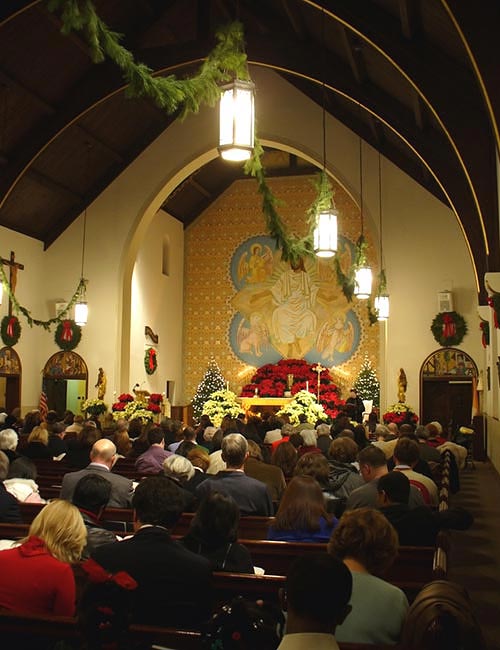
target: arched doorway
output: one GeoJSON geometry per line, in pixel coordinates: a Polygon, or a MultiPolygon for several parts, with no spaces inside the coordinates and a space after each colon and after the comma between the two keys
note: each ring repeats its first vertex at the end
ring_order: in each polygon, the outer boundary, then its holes
{"type": "Polygon", "coordinates": [[[422,365],[420,373],[421,391],[421,402],[420,407],[421,419],[424,424],[434,420],[439,421],[445,429],[450,428],[454,434],[456,426],[470,425],[472,418],[472,409],[475,396],[478,370],[474,361],[468,354],[456,348],[442,348],[429,355],[422,365]]]}
{"type": "Polygon", "coordinates": [[[43,373],[43,384],[49,410],[55,410],[61,417],[67,408],[77,414],[81,413],[81,405],[87,396],[88,370],[85,362],[81,356],[72,351],[61,351],[52,355],[45,365],[43,373]]]}
{"type": "Polygon", "coordinates": [[[21,406],[21,382],[22,368],[20,358],[14,348],[10,347],[4,347],[0,349],[0,406],[5,406],[6,412],[9,413],[15,408],[21,406]]]}

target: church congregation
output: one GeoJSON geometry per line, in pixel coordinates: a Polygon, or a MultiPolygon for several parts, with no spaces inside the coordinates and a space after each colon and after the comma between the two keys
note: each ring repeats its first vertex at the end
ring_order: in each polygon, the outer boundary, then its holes
{"type": "MultiPolygon", "coordinates": [[[[220,576],[272,574],[272,551],[263,552],[261,547],[277,544],[301,544],[302,570],[287,560],[283,566],[291,581],[288,603],[278,599],[278,590],[253,594],[273,603],[275,622],[288,610],[289,614],[282,641],[275,635],[268,648],[295,648],[303,633],[324,634],[325,648],[338,648],[337,642],[384,646],[401,644],[409,606],[417,593],[389,570],[405,547],[435,548],[441,536],[452,530],[465,530],[473,524],[471,514],[438,500],[446,487],[451,463],[459,476],[455,456],[436,447],[437,455],[427,462],[412,427],[394,431],[394,454],[389,460],[378,443],[391,437],[383,424],[374,435],[364,426],[362,449],[355,441],[354,430],[360,426],[341,415],[331,426],[319,421],[316,428],[291,433],[287,418],[225,417],[214,433],[205,434],[213,425],[207,417],[188,435],[192,443],[169,453],[165,447],[185,440],[185,427],[169,418],[145,426],[149,449],[138,454],[131,439],[128,454],[117,454],[117,438],[127,431],[128,423],[120,420],[109,430],[102,430],[99,419],[84,421],[76,434],[70,412],[60,424],[51,411],[44,417],[19,419],[0,432],[0,528],[11,525],[25,526],[21,541],[4,539],[0,556],[0,607],[8,611],[39,615],[78,615],[88,620],[92,602],[100,602],[103,579],[95,576],[126,576],[121,588],[130,590],[130,597],[119,601],[133,623],[199,631],[210,638],[210,620],[221,604],[222,592],[230,599],[247,595],[234,584],[231,591],[220,591],[220,576]],[[292,596],[297,574],[319,566],[345,580],[345,597],[328,592],[316,612],[322,623],[308,628],[293,602],[302,603],[304,594],[292,596]],[[90,429],[96,439],[88,449],[88,463],[81,470],[70,466],[67,450],[84,442],[90,429]],[[56,434],[66,451],[58,460],[45,458],[50,438],[56,434]],[[245,538],[246,521],[263,521],[260,536],[245,538]],[[265,444],[266,434],[277,427],[284,432],[279,445],[265,444]],[[33,451],[33,432],[39,428],[45,435],[36,434],[39,451],[33,451]],[[188,526],[180,534],[179,521],[190,516],[188,526]],[[328,442],[323,453],[316,444],[321,437],[328,442]],[[26,525],[28,507],[35,508],[31,523],[26,525]],[[148,452],[154,463],[142,464],[148,452]]],[[[310,589],[310,580],[303,575],[304,588],[310,589]]]]}

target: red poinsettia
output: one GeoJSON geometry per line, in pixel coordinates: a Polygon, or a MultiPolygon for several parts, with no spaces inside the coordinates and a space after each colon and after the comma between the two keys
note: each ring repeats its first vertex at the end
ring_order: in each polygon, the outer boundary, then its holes
{"type": "MultiPolygon", "coordinates": [[[[302,390],[308,389],[312,394],[317,395],[317,387],[318,375],[313,369],[314,365],[302,359],[283,359],[275,364],[266,364],[258,369],[252,378],[250,383],[245,385],[241,392],[241,397],[253,397],[256,393],[261,397],[283,397],[288,388],[288,378],[293,374],[293,383],[290,389],[292,396],[302,390]]],[[[333,418],[338,414],[344,403],[339,397],[339,388],[334,384],[328,369],[324,369],[320,374],[320,401],[328,415],[333,418]]]]}
{"type": "Polygon", "coordinates": [[[151,402],[155,404],[161,404],[163,400],[163,398],[162,394],[155,393],[151,393],[149,397],[149,402],[151,402]]]}
{"type": "Polygon", "coordinates": [[[134,401],[135,398],[130,394],[126,393],[119,395],[118,400],[120,402],[125,402],[125,403],[134,401]]]}

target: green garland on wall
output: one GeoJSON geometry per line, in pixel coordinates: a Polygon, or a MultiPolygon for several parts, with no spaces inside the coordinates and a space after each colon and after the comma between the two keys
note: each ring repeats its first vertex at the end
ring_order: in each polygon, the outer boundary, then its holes
{"type": "Polygon", "coordinates": [[[12,303],[14,311],[23,314],[27,321],[29,326],[39,326],[49,331],[54,324],[58,324],[67,319],[69,312],[76,302],[80,294],[80,291],[86,287],[87,280],[81,278],[76,290],[73,296],[60,313],[55,317],[44,321],[34,318],[29,310],[20,304],[13,292],[2,265],[0,265],[0,281],[3,285],[12,303]]]}
{"type": "MultiPolygon", "coordinates": [[[[106,56],[120,68],[127,84],[126,95],[130,97],[148,97],[169,113],[179,110],[181,119],[190,113],[197,113],[203,104],[214,105],[220,97],[220,84],[235,78],[249,79],[242,23],[234,22],[216,32],[217,44],[212,52],[208,54],[196,76],[180,80],[173,75],[155,77],[152,68],[135,61],[133,54],[121,45],[121,35],[111,31],[98,15],[91,0],[48,0],[48,11],[59,13],[62,24],[61,32],[66,35],[73,31],[79,31],[86,37],[94,63],[102,62],[106,56]]],[[[320,210],[329,208],[333,198],[333,191],[326,172],[322,169],[315,182],[317,195],[307,212],[308,233],[302,237],[289,233],[277,211],[281,201],[275,197],[267,182],[262,161],[263,149],[257,137],[252,155],[245,165],[245,173],[256,178],[262,199],[262,210],[268,231],[282,252],[282,259],[295,265],[301,257],[313,256],[313,234],[316,217],[320,210]]],[[[361,236],[356,245],[356,262],[350,270],[349,275],[344,275],[337,260],[334,261],[338,281],[347,300],[352,302],[354,287],[354,273],[361,259],[365,259],[366,242],[361,236]]]]}

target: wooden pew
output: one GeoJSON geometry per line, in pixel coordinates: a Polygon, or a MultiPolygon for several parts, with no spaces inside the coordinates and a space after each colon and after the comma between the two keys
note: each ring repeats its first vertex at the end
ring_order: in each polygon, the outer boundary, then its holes
{"type": "MultiPolygon", "coordinates": [[[[5,645],[6,648],[21,648],[20,641],[29,635],[34,647],[42,648],[61,640],[65,640],[76,650],[83,648],[83,643],[77,619],[72,617],[45,616],[21,614],[0,610],[0,635],[2,639],[2,645],[12,643],[12,645],[5,645]]],[[[153,644],[176,650],[201,650],[202,633],[198,631],[177,629],[137,624],[133,624],[129,627],[128,636],[131,648],[150,648],[153,644]]],[[[404,650],[403,646],[367,645],[363,644],[339,643],[340,650],[404,650]]]]}

